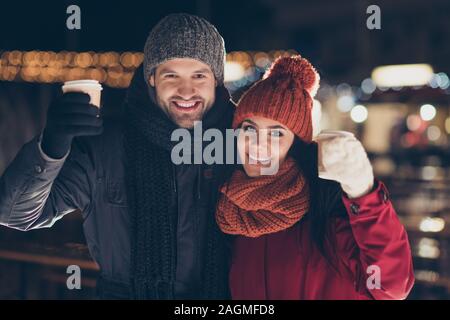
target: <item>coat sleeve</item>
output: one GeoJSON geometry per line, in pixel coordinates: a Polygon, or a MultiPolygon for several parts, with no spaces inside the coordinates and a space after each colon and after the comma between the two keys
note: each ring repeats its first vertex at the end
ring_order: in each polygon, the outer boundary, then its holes
{"type": "Polygon", "coordinates": [[[344,205],[348,214],[351,228],[357,248],[356,253],[356,262],[352,268],[355,273],[355,282],[360,292],[365,292],[375,299],[406,299],[414,283],[414,276],[411,251],[406,231],[399,220],[391,202],[385,185],[376,179],[374,188],[369,194],[355,199],[349,199],[344,193],[342,197],[344,205]]]}
{"type": "Polygon", "coordinates": [[[51,227],[54,223],[65,215],[77,209],[81,209],[84,215],[88,213],[93,190],[93,185],[89,177],[95,177],[92,163],[86,151],[75,138],[69,153],[61,159],[50,159],[42,150],[40,145],[42,133],[24,145],[0,178],[0,224],[5,226],[23,231],[42,228],[51,227]]]}

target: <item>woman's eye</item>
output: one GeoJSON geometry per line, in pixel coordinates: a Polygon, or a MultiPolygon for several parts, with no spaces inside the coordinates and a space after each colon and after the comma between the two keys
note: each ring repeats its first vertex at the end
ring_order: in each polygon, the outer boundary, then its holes
{"type": "Polygon", "coordinates": [[[254,127],[250,126],[243,126],[243,128],[242,128],[244,132],[256,132],[256,129],[254,127]]]}
{"type": "Polygon", "coordinates": [[[272,137],[282,137],[283,135],[283,133],[281,131],[277,130],[272,130],[270,134],[271,134],[272,137]]]}

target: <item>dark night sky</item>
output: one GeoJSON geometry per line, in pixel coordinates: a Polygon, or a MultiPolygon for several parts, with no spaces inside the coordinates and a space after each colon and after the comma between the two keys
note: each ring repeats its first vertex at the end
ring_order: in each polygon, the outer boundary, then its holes
{"type": "Polygon", "coordinates": [[[340,1],[332,0],[164,0],[154,1],[132,0],[121,1],[89,0],[47,0],[35,1],[5,0],[0,5],[0,50],[17,50],[129,51],[142,51],[147,36],[151,28],[165,15],[176,12],[186,12],[203,16],[213,23],[224,37],[227,51],[244,50],[259,50],[294,49],[312,60],[318,68],[336,81],[360,82],[376,65],[407,63],[430,63],[439,71],[450,72],[450,0],[345,0],[340,1]],[[365,27],[366,7],[379,2],[382,9],[382,30],[370,31],[365,27]],[[81,8],[82,29],[73,31],[66,30],[66,8],[71,4],[78,4],[81,8]]]}
{"type": "MultiPolygon", "coordinates": [[[[119,1],[66,1],[46,1],[10,1],[2,3],[0,7],[0,49],[5,50],[17,49],[22,50],[56,50],[70,49],[79,51],[88,50],[100,51],[113,50],[121,51],[130,50],[142,50],[145,39],[150,29],[165,15],[174,12],[186,12],[205,16],[216,25],[226,40],[228,51],[239,49],[262,49],[257,46],[258,39],[253,36],[252,30],[259,32],[268,27],[266,20],[270,12],[263,4],[255,5],[255,1],[187,1],[149,1],[135,0],[119,1]],[[65,25],[67,17],[66,9],[69,4],[78,4],[81,8],[82,30],[69,31],[76,44],[73,48],[68,48],[67,31],[65,25]]],[[[270,43],[262,45],[269,47],[270,43]]]]}

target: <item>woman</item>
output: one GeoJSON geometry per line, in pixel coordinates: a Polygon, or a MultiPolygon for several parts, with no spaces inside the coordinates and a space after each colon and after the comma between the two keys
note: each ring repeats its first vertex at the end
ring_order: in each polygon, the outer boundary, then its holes
{"type": "Polygon", "coordinates": [[[280,58],[275,62],[262,79],[249,89],[239,101],[232,126],[241,129],[238,139],[238,148],[242,166],[234,170],[222,188],[217,210],[216,219],[222,231],[233,236],[233,248],[229,283],[233,299],[406,299],[414,281],[411,254],[407,235],[397,216],[382,182],[374,179],[371,165],[361,144],[352,136],[341,136],[320,140],[321,161],[327,180],[318,178],[317,143],[312,141],[312,127],[311,112],[313,97],[318,87],[319,75],[306,59],[297,56],[280,58]],[[276,167],[272,174],[267,174],[271,167],[276,167]]]}

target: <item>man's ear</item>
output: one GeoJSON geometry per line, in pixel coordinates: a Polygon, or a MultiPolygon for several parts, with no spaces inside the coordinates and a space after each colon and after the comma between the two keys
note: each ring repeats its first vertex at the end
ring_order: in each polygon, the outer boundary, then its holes
{"type": "Polygon", "coordinates": [[[150,86],[155,87],[155,79],[154,74],[152,74],[149,79],[149,82],[150,86]]]}

